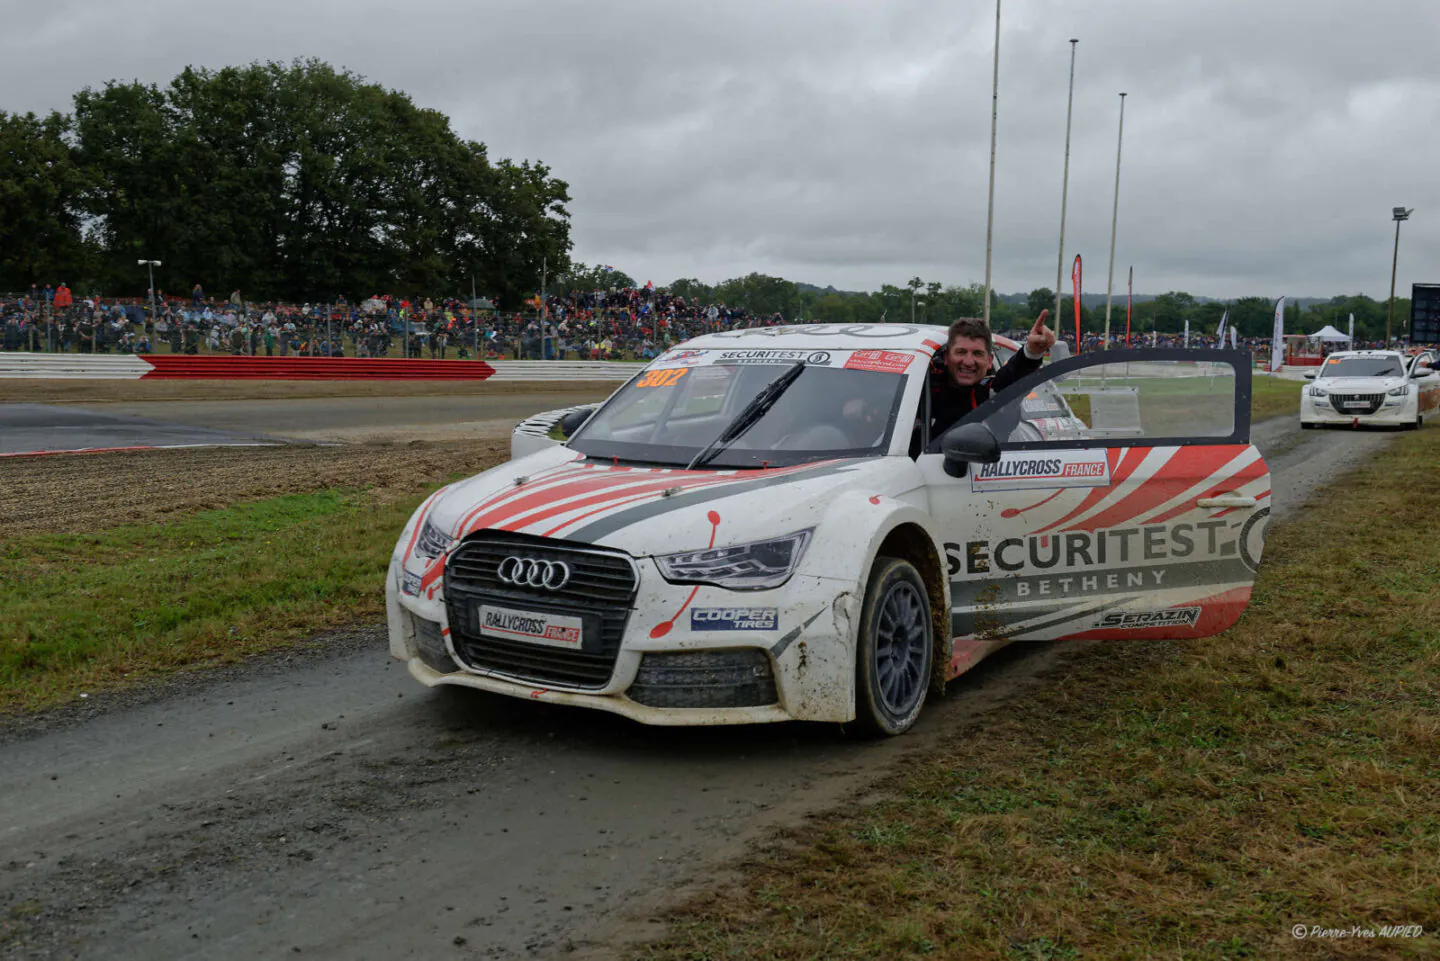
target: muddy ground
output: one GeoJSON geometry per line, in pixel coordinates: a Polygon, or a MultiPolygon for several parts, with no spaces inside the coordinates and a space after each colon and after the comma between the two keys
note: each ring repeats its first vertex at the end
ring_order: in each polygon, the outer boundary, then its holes
{"type": "Polygon", "coordinates": [[[75,533],[133,523],[161,521],[168,516],[231,505],[242,501],[329,488],[370,489],[377,497],[406,496],[453,473],[475,474],[509,457],[509,438],[492,438],[468,442],[161,450],[32,458],[0,459],[0,539],[27,533],[75,533]]]}
{"type": "MultiPolygon", "coordinates": [[[[757,834],[833,805],[860,803],[873,774],[942,739],[963,719],[998,713],[1036,684],[1061,683],[1071,646],[1015,645],[965,677],[910,736],[886,742],[855,742],[820,724],[743,729],[648,729],[610,716],[461,691],[425,691],[385,655],[383,629],[377,624],[294,661],[280,657],[204,679],[188,678],[11,729],[0,762],[0,958],[238,958],[293,956],[355,959],[537,957],[614,954],[687,884],[703,884],[757,834]]],[[[1299,431],[1289,419],[1260,426],[1255,437],[1272,468],[1278,522],[1294,516],[1317,486],[1371,455],[1390,435],[1299,431]]]]}

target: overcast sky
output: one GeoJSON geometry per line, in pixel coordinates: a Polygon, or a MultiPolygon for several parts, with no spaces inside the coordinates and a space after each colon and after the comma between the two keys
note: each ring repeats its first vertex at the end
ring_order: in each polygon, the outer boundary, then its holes
{"type": "MultiPolygon", "coordinates": [[[[115,78],[164,84],[188,63],[212,68],[258,60],[319,56],[449,114],[458,133],[487,143],[493,156],[541,159],[570,184],[575,259],[621,267],[643,283],[692,276],[711,282],[755,270],[842,289],[869,289],[915,276],[951,283],[983,282],[994,8],[991,0],[408,0],[404,3],[366,0],[0,0],[0,110],[67,109],[74,90],[115,78]]],[[[1395,204],[1417,208],[1401,232],[1398,291],[1415,282],[1440,282],[1440,2],[1429,0],[1006,0],[1002,17],[994,287],[1007,293],[1055,284],[1070,37],[1079,38],[1064,284],[1075,252],[1084,255],[1086,291],[1105,290],[1120,91],[1127,91],[1115,280],[1119,292],[1133,263],[1138,293],[1178,289],[1211,296],[1388,294],[1395,204]]]]}

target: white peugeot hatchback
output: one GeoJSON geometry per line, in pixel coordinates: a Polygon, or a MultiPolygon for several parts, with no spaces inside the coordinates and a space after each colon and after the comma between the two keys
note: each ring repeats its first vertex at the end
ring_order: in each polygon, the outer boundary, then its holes
{"type": "Polygon", "coordinates": [[[1315,373],[1305,375],[1314,382],[1303,390],[1300,405],[1301,426],[1307,430],[1322,426],[1392,426],[1416,429],[1440,407],[1440,375],[1428,365],[1433,355],[1427,354],[1409,357],[1392,350],[1364,350],[1331,353],[1315,373]]]}
{"type": "MultiPolygon", "coordinates": [[[[720,332],[689,341],[646,366],[599,407],[537,417],[519,429],[512,461],[436,492],[415,512],[396,545],[386,583],[391,653],[424,685],[447,684],[610,711],[653,724],[725,724],[797,719],[855,723],[869,732],[898,735],[914,723],[926,698],[998,647],[1013,640],[1196,638],[1224,631],[1245,609],[1261,554],[1271,495],[1268,469],[1249,439],[1250,362],[1243,352],[1159,349],[1087,354],[1050,363],[993,397],[940,437],[928,437],[928,376],[945,328],[903,325],[805,325],[720,332]],[[568,435],[562,443],[545,435],[552,423],[568,435]]],[[[1018,348],[997,337],[997,365],[1018,348]]]]}

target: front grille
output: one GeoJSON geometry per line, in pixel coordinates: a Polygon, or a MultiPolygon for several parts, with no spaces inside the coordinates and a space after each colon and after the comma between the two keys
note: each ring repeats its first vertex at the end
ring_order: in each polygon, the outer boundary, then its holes
{"type": "Polygon", "coordinates": [[[1373,414],[1382,405],[1385,395],[1381,393],[1377,394],[1342,394],[1330,393],[1329,398],[1334,409],[1341,414],[1350,415],[1362,415],[1373,414]],[[1367,407],[1347,407],[1346,403],[1359,403],[1364,402],[1367,407]]]}
{"type": "Polygon", "coordinates": [[[769,657],[762,650],[749,650],[672,653],[653,653],[644,655],[636,678],[626,694],[641,705],[660,708],[722,708],[763,706],[777,703],[778,696],[769,657]]]}
{"type": "Polygon", "coordinates": [[[445,595],[453,645],[461,661],[472,669],[492,671],[528,682],[585,689],[604,688],[612,676],[637,587],[636,570],[627,555],[558,540],[484,530],[465,540],[450,557],[445,570],[445,595]],[[582,619],[583,649],[566,649],[480,635],[474,615],[482,603],[529,612],[573,616],[582,619]],[[569,582],[557,591],[515,587],[499,581],[497,574],[500,563],[509,556],[566,562],[571,572],[569,582]]]}

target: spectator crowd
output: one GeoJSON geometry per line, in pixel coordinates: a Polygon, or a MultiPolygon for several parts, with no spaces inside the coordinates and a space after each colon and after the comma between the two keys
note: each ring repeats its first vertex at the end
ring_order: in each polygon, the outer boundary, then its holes
{"type": "MultiPolygon", "coordinates": [[[[424,299],[415,301],[380,294],[355,304],[338,295],[332,303],[298,304],[247,301],[238,290],[223,298],[209,297],[198,283],[185,298],[157,292],[154,298],[77,297],[64,282],[0,298],[0,350],[33,352],[234,354],[255,356],[570,359],[602,360],[651,359],[667,347],[709,331],[786,323],[780,314],[757,315],[737,307],[691,301],[654,286],[568,293],[533,299],[520,312],[496,311],[488,300],[424,299]]],[[[1184,347],[1188,339],[1181,334],[1134,332],[1131,346],[1184,347]]],[[[1240,338],[1240,347],[1268,355],[1269,338],[1240,338]]],[[[1188,338],[1189,347],[1216,347],[1215,335],[1195,333],[1188,338]]],[[[1086,332],[1079,349],[1086,352],[1101,349],[1101,335],[1086,332]]],[[[1115,333],[1114,346],[1122,346],[1123,334],[1115,333]]],[[[1377,347],[1381,344],[1356,342],[1356,347],[1377,347]]]]}
{"type": "Polygon", "coordinates": [[[247,301],[238,289],[225,298],[208,297],[198,283],[185,299],[160,292],[153,298],[77,297],[64,282],[0,298],[0,350],[15,351],[94,353],[223,353],[259,356],[333,356],[434,358],[605,359],[649,359],[671,345],[707,331],[784,322],[779,315],[759,317],[732,306],[693,303],[654,287],[575,292],[532,299],[520,312],[495,311],[488,300],[424,299],[413,301],[381,294],[353,304],[340,295],[331,303],[299,304],[247,301]]]}

